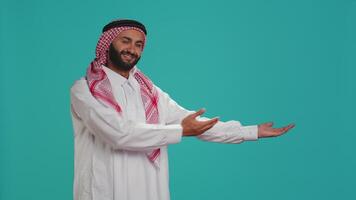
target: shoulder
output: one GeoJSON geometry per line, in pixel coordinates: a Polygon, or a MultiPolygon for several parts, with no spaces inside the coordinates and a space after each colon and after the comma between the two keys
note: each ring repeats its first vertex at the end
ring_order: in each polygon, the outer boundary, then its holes
{"type": "Polygon", "coordinates": [[[75,105],[83,104],[83,103],[87,105],[93,105],[96,103],[95,99],[92,95],[88,86],[87,81],[84,77],[83,77],[73,82],[75,83],[72,84],[72,85],[70,89],[70,96],[71,102],[76,102],[75,105]]]}
{"type": "Polygon", "coordinates": [[[75,80],[70,89],[71,94],[82,93],[87,93],[85,92],[89,91],[88,85],[86,80],[85,77],[81,77],[80,79],[76,80],[75,80]]]}
{"type": "Polygon", "coordinates": [[[159,87],[157,85],[153,84],[153,86],[160,96],[161,95],[165,95],[163,96],[169,95],[159,87]]]}
{"type": "Polygon", "coordinates": [[[171,96],[163,89],[162,89],[156,85],[155,84],[153,85],[157,92],[160,100],[163,100],[165,102],[169,102],[171,98],[171,96]]]}

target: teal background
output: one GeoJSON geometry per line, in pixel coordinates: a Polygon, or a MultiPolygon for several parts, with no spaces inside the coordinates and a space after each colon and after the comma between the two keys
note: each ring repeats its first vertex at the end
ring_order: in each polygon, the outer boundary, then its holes
{"type": "Polygon", "coordinates": [[[245,126],[271,121],[278,127],[294,122],[297,126],[285,135],[274,138],[267,138],[235,145],[220,144],[200,141],[195,138],[184,138],[180,144],[169,146],[171,200],[208,199],[275,199],[356,199],[355,189],[356,181],[355,131],[356,73],[356,0],[309,0],[287,1],[279,0],[181,1],[105,1],[1,0],[0,37],[0,90],[0,200],[41,199],[72,199],[73,158],[73,133],[69,109],[69,88],[74,81],[84,75],[86,67],[94,57],[95,46],[104,25],[115,18],[133,18],[143,22],[148,30],[148,40],[142,59],[138,65],[159,86],[181,105],[189,109],[207,108],[207,117],[220,116],[222,120],[238,120],[245,126]]]}

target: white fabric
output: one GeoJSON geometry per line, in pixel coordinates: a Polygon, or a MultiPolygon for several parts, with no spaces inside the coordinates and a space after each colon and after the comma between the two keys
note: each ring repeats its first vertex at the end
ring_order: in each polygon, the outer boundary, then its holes
{"type": "MultiPolygon", "coordinates": [[[[74,200],[170,200],[168,166],[167,145],[179,143],[182,137],[182,131],[181,120],[186,116],[194,112],[187,110],[180,106],[158,87],[159,97],[158,105],[160,120],[160,124],[146,124],[145,113],[140,94],[139,84],[133,76],[136,65],[131,71],[128,79],[127,79],[106,67],[104,67],[112,86],[115,98],[119,103],[123,111],[123,116],[118,115],[116,111],[101,104],[90,93],[86,80],[82,78],[74,83],[71,89],[71,111],[74,131],[75,153],[75,166],[73,186],[74,200]],[[161,147],[160,168],[156,169],[147,158],[145,152],[161,147]]],[[[215,126],[198,137],[202,140],[225,143],[240,143],[246,140],[257,140],[257,126],[243,126],[237,121],[232,120],[227,122],[218,122],[215,126]]],[[[199,117],[199,120],[208,120],[204,117],[199,117]]]]}

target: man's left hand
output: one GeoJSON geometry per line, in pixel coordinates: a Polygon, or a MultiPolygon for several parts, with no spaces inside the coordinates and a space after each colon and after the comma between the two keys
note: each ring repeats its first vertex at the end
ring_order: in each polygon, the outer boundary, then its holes
{"type": "Polygon", "coordinates": [[[274,137],[279,136],[285,133],[294,127],[295,127],[295,124],[290,124],[284,127],[278,128],[273,128],[273,122],[267,122],[269,123],[265,123],[258,125],[258,138],[269,137],[274,137]]]}

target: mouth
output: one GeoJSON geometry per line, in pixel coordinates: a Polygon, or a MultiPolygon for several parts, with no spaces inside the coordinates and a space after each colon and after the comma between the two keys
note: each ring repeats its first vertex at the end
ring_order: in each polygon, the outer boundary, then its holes
{"type": "Polygon", "coordinates": [[[134,59],[134,57],[129,54],[124,54],[122,55],[123,59],[124,59],[128,61],[130,61],[134,59]]]}

